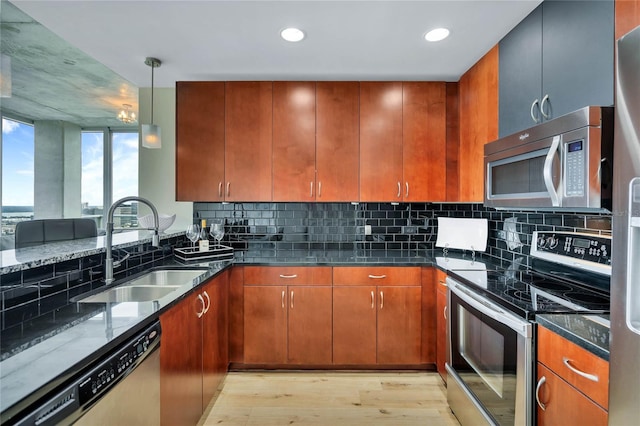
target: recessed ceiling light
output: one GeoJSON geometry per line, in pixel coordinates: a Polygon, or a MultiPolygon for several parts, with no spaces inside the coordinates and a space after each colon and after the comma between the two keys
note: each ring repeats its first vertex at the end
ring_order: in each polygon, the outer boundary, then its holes
{"type": "Polygon", "coordinates": [[[437,28],[427,32],[424,36],[426,40],[431,42],[440,41],[448,37],[449,33],[450,33],[448,29],[444,28],[437,28]]]}
{"type": "Polygon", "coordinates": [[[304,32],[301,30],[297,28],[289,27],[291,28],[286,28],[282,30],[280,34],[283,39],[290,42],[297,42],[302,40],[305,36],[304,32]]]}

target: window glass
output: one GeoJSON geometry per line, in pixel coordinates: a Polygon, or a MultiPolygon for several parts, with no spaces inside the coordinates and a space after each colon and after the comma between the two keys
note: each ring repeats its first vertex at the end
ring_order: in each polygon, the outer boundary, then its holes
{"type": "MultiPolygon", "coordinates": [[[[138,196],[138,133],[126,132],[113,132],[112,137],[112,185],[113,202],[127,196],[138,196]]],[[[137,227],[137,203],[122,205],[114,215],[114,225],[117,227],[137,227]]]]}
{"type": "Polygon", "coordinates": [[[93,217],[97,222],[98,228],[102,227],[101,219],[103,214],[104,194],[104,131],[83,131],[81,140],[82,146],[82,164],[81,189],[82,217],[93,217]]]}
{"type": "Polygon", "coordinates": [[[2,236],[14,235],[15,224],[21,221],[33,219],[34,205],[34,126],[4,117],[2,121],[2,226],[2,236]]]}

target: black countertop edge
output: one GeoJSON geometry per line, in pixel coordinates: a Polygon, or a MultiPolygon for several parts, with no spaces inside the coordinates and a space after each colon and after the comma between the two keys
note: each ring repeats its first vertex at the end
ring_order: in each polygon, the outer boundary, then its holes
{"type": "Polygon", "coordinates": [[[536,316],[536,322],[540,325],[556,333],[582,348],[609,362],[609,328],[592,319],[610,320],[608,315],[561,314],[541,314],[536,316]]]}

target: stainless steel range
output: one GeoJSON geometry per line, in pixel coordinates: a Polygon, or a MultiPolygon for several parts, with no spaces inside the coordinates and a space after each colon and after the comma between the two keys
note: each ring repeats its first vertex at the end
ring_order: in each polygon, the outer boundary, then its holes
{"type": "Polygon", "coordinates": [[[488,269],[483,276],[476,270],[451,270],[447,279],[449,291],[448,301],[450,348],[447,369],[449,376],[447,393],[449,405],[462,425],[494,424],[501,425],[535,425],[534,392],[536,315],[543,313],[576,313],[605,314],[609,312],[609,285],[611,270],[611,237],[587,234],[552,232],[534,232],[531,253],[533,260],[531,269],[523,270],[496,267],[488,269]]]}

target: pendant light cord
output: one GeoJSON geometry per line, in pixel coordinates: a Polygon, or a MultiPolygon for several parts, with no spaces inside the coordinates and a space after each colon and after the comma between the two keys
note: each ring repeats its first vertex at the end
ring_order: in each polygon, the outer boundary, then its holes
{"type": "Polygon", "coordinates": [[[155,67],[153,63],[151,66],[152,73],[151,78],[151,123],[153,126],[154,122],[154,118],[153,120],[154,114],[154,69],[155,67]]]}

